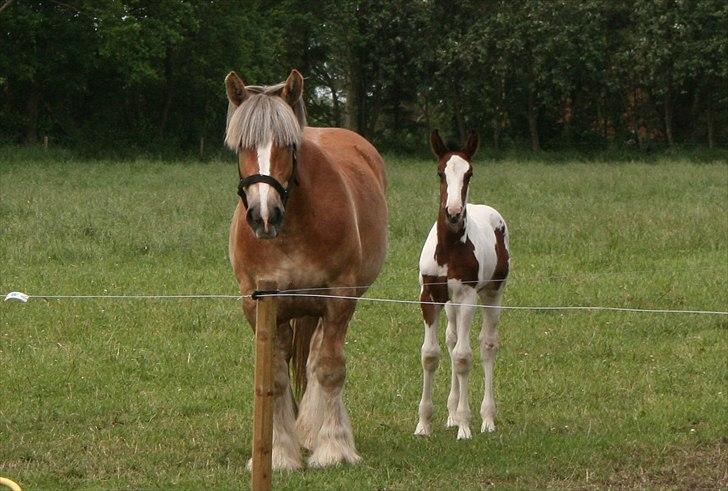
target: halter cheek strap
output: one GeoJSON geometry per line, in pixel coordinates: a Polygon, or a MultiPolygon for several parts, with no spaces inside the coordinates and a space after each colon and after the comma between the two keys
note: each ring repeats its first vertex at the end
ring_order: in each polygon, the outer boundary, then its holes
{"type": "Polygon", "coordinates": [[[292,148],[292,171],[288,187],[284,187],[280,182],[271,176],[260,174],[254,174],[244,178],[240,175],[240,180],[238,185],[237,194],[241,199],[246,209],[248,208],[246,193],[246,188],[251,185],[258,183],[264,183],[269,185],[275,189],[278,193],[285,208],[287,203],[292,185],[298,184],[297,171],[297,150],[295,144],[292,148]]]}

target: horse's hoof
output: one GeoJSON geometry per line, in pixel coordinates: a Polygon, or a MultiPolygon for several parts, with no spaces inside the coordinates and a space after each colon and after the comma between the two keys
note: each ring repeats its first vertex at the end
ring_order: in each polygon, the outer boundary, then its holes
{"type": "Polygon", "coordinates": [[[430,424],[422,423],[424,422],[419,422],[414,433],[415,435],[422,436],[430,436],[431,434],[431,428],[430,424]]]}
{"type": "Polygon", "coordinates": [[[308,466],[315,468],[320,468],[339,465],[340,464],[356,464],[362,461],[362,459],[353,448],[347,448],[336,445],[319,445],[310,457],[308,461],[308,466]]]}
{"type": "Polygon", "coordinates": [[[454,415],[449,415],[447,419],[446,426],[446,428],[449,428],[458,426],[458,424],[454,415]]]}
{"type": "Polygon", "coordinates": [[[472,435],[471,436],[471,431],[469,426],[465,425],[460,425],[458,431],[457,440],[463,440],[470,439],[472,435]]]}
{"type": "MultiPolygon", "coordinates": [[[[284,456],[279,452],[274,451],[272,457],[272,470],[277,471],[294,471],[301,470],[303,466],[302,462],[298,459],[288,456],[284,456]]],[[[246,467],[249,472],[252,472],[252,458],[247,461],[246,467]]]]}
{"type": "Polygon", "coordinates": [[[495,425],[493,421],[491,420],[485,420],[482,422],[481,431],[483,433],[491,433],[495,431],[495,425]]]}

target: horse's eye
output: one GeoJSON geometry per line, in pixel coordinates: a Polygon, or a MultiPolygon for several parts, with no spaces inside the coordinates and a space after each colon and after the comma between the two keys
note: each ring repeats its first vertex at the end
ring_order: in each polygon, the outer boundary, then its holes
{"type": "Polygon", "coordinates": [[[445,176],[444,175],[442,171],[438,171],[438,173],[437,173],[439,178],[441,179],[445,176]]]}

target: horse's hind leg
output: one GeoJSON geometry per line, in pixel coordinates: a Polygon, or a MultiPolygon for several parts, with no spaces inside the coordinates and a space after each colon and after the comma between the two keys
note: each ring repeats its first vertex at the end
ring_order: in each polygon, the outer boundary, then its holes
{"type": "Polygon", "coordinates": [[[313,467],[321,467],[343,463],[358,463],[361,459],[355,448],[352,427],[343,400],[343,388],[346,375],[345,359],[343,353],[344,341],[348,323],[353,313],[355,303],[350,301],[332,301],[324,318],[321,343],[314,368],[314,375],[319,383],[318,400],[313,402],[322,414],[322,422],[308,463],[313,467]]]}
{"type": "Polygon", "coordinates": [[[295,470],[302,468],[302,463],[299,444],[295,429],[295,416],[294,401],[289,378],[288,362],[291,355],[292,331],[287,321],[278,326],[273,359],[274,385],[273,389],[275,394],[273,412],[272,459],[272,469],[277,470],[295,470]]]}
{"type": "MultiPolygon", "coordinates": [[[[437,336],[438,325],[439,321],[440,305],[427,304],[422,303],[421,308],[425,326],[425,331],[423,344],[421,348],[421,362],[423,370],[423,384],[422,395],[419,407],[419,419],[414,435],[429,436],[431,433],[431,418],[433,413],[432,392],[432,384],[435,372],[439,364],[440,352],[437,336]]],[[[424,285],[421,295],[421,301],[426,302],[431,302],[432,298],[429,293],[428,288],[424,285]]]]}
{"type": "MultiPolygon", "coordinates": [[[[482,419],[481,432],[491,432],[495,431],[495,426],[494,422],[496,414],[496,406],[493,391],[493,377],[495,357],[498,349],[498,340],[497,325],[499,321],[501,310],[497,308],[485,308],[483,314],[483,325],[479,337],[481,358],[483,363],[484,375],[484,397],[481,406],[480,412],[482,419]]],[[[488,292],[481,294],[482,302],[487,305],[495,305],[500,306],[503,294],[499,291],[494,293],[488,292]]]]}

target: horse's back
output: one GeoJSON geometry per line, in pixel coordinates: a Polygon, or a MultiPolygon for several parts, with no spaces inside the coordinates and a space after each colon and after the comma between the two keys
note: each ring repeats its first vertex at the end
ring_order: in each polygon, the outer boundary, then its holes
{"type": "Polygon", "coordinates": [[[383,191],[386,190],[386,179],[384,169],[384,161],[374,146],[362,136],[348,129],[329,127],[325,128],[305,127],[304,132],[304,139],[315,145],[333,161],[344,170],[356,174],[360,173],[363,169],[369,169],[383,191]]]}

